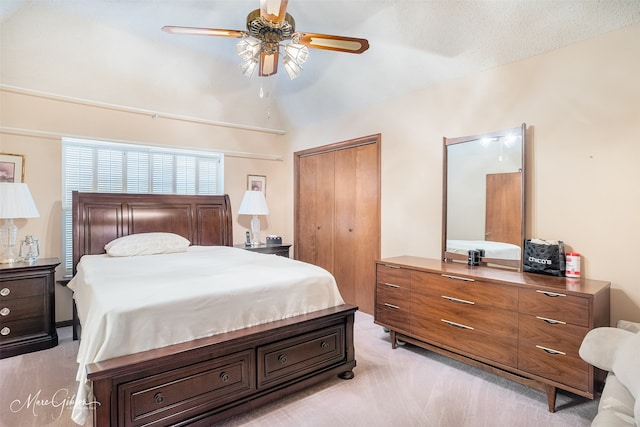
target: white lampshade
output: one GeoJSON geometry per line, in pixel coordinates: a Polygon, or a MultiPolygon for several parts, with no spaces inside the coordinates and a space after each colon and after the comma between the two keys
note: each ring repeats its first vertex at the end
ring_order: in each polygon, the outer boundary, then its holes
{"type": "Polygon", "coordinates": [[[250,190],[245,192],[244,196],[239,209],[238,214],[249,215],[268,215],[269,211],[266,202],[263,191],[254,191],[250,190]]]}
{"type": "Polygon", "coordinates": [[[39,217],[39,213],[32,197],[29,191],[27,184],[23,183],[12,183],[0,182],[0,218],[8,219],[21,218],[30,218],[39,217]]]}

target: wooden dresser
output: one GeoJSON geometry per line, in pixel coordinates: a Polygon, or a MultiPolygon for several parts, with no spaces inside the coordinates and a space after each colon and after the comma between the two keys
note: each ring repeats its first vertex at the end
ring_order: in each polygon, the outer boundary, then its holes
{"type": "Polygon", "coordinates": [[[4,358],[35,351],[51,348],[59,344],[55,324],[54,276],[56,267],[59,263],[57,258],[38,259],[34,264],[21,263],[5,264],[0,264],[0,358],[4,358]]]}
{"type": "Polygon", "coordinates": [[[546,392],[549,410],[554,412],[557,387],[587,398],[594,398],[596,381],[603,373],[585,362],[577,354],[584,335],[592,328],[610,325],[610,283],[605,281],[566,278],[524,273],[496,268],[472,267],[459,263],[446,263],[439,260],[405,256],[376,260],[376,286],[375,323],[390,329],[393,349],[400,340],[434,351],[546,392]]]}

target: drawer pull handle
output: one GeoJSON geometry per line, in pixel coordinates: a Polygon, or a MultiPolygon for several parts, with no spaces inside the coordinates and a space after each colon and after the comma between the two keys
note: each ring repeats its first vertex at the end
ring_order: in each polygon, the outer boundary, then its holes
{"type": "Polygon", "coordinates": [[[471,301],[456,298],[444,295],[441,295],[441,297],[452,302],[466,304],[473,305],[476,303],[471,301]]]}
{"type": "Polygon", "coordinates": [[[538,345],[535,346],[540,349],[541,349],[550,354],[558,355],[556,354],[563,355],[567,355],[565,354],[567,353],[563,352],[549,348],[538,345]]]}
{"type": "Polygon", "coordinates": [[[443,319],[439,319],[443,322],[451,326],[453,326],[457,328],[470,330],[474,330],[474,328],[469,326],[464,325],[459,323],[454,322],[443,319]]]}
{"type": "Polygon", "coordinates": [[[457,276],[445,274],[441,274],[442,277],[449,278],[449,279],[465,281],[474,282],[475,280],[471,278],[469,278],[457,276]]]}
{"type": "Polygon", "coordinates": [[[544,321],[549,324],[566,324],[566,322],[561,321],[553,319],[542,317],[540,316],[536,316],[536,318],[544,321]]]}
{"type": "Polygon", "coordinates": [[[545,296],[552,297],[564,297],[568,296],[566,294],[551,292],[550,291],[536,290],[536,292],[544,294],[545,296]]]}
{"type": "Polygon", "coordinates": [[[0,331],[0,335],[5,336],[9,335],[11,332],[10,328],[8,327],[3,327],[0,331]]]}
{"type": "Polygon", "coordinates": [[[385,264],[384,267],[398,269],[402,268],[401,267],[393,265],[389,265],[385,264]]]}
{"type": "Polygon", "coordinates": [[[324,350],[327,350],[329,348],[329,344],[325,341],[324,340],[321,344],[321,348],[324,350]]]}
{"type": "Polygon", "coordinates": [[[2,288],[4,289],[0,290],[0,295],[4,297],[9,295],[11,291],[9,288],[2,288]]]}
{"type": "Polygon", "coordinates": [[[287,357],[285,355],[281,355],[278,357],[278,361],[283,365],[287,362],[287,357]]]}
{"type": "Polygon", "coordinates": [[[162,393],[159,392],[154,395],[154,399],[155,403],[159,404],[163,403],[165,398],[164,397],[162,393]]]}
{"type": "Polygon", "coordinates": [[[384,305],[389,308],[394,309],[398,309],[401,307],[387,303],[384,304],[384,305]]]}
{"type": "Polygon", "coordinates": [[[400,286],[398,285],[393,284],[385,282],[384,285],[385,285],[392,288],[400,288],[400,286]]]}
{"type": "Polygon", "coordinates": [[[9,308],[5,307],[0,310],[0,315],[5,316],[9,315],[11,311],[10,310],[9,308]]]}
{"type": "Polygon", "coordinates": [[[228,382],[230,378],[228,374],[226,372],[222,372],[220,375],[220,380],[224,383],[228,382]]]}

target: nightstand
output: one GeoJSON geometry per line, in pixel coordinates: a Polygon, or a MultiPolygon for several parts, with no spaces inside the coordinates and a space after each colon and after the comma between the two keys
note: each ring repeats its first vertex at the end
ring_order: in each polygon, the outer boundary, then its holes
{"type": "Polygon", "coordinates": [[[55,347],[58,343],[58,338],[55,325],[55,298],[54,294],[55,270],[59,263],[57,258],[38,259],[34,264],[20,263],[0,264],[0,359],[26,353],[55,347]]]}
{"type": "Polygon", "coordinates": [[[244,244],[238,244],[233,247],[244,249],[254,252],[269,254],[273,254],[286,257],[289,257],[289,249],[291,246],[291,244],[285,244],[273,246],[268,246],[264,245],[258,246],[247,246],[244,244]]]}

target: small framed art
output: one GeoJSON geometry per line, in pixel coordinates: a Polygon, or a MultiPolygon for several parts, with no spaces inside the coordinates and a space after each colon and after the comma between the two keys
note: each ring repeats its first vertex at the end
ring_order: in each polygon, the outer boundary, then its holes
{"type": "Polygon", "coordinates": [[[247,175],[247,190],[262,191],[266,195],[266,176],[256,175],[247,175]]]}
{"type": "Polygon", "coordinates": [[[24,155],[5,153],[0,153],[0,182],[22,183],[24,180],[24,171],[25,157],[24,155]]]}

